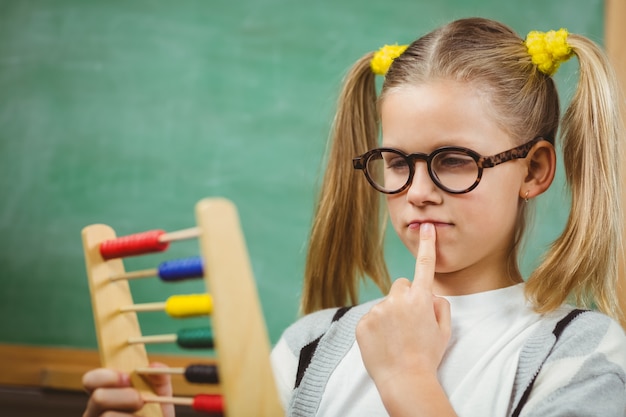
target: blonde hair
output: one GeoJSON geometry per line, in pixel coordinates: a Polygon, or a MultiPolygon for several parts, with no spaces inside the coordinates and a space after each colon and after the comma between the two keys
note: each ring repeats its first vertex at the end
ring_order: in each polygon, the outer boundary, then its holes
{"type": "MultiPolygon", "coordinates": [[[[496,123],[520,143],[541,135],[555,145],[560,115],[558,94],[552,78],[539,70],[532,60],[522,39],[505,25],[488,19],[472,18],[454,21],[416,40],[392,64],[385,77],[380,96],[376,96],[375,77],[370,68],[371,52],[358,60],[347,74],[340,96],[329,144],[327,166],[313,222],[308,250],[301,310],[305,314],[319,309],[358,303],[359,281],[367,276],[385,293],[391,282],[384,260],[384,226],[386,222],[380,196],[351,165],[352,158],[377,146],[379,132],[378,101],[384,100],[386,93],[403,85],[425,83],[436,79],[467,82],[486,92],[495,111],[496,123]]],[[[579,79],[576,91],[561,123],[561,136],[566,177],[571,193],[571,210],[565,229],[552,245],[539,266],[528,279],[525,293],[538,312],[550,312],[569,300],[582,307],[594,307],[618,319],[620,313],[616,292],[618,269],[618,257],[621,253],[620,178],[618,171],[620,160],[621,125],[617,82],[605,55],[593,42],[582,36],[569,34],[568,43],[579,62],[579,79]]],[[[521,204],[514,242],[510,246],[509,271],[518,274],[517,258],[526,223],[526,204],[521,204]]]]}

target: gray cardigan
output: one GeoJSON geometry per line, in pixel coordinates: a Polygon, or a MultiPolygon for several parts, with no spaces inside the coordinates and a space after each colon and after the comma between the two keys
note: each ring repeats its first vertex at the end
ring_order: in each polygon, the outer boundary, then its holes
{"type": "MultiPolygon", "coordinates": [[[[626,372],[624,368],[626,361],[626,346],[621,328],[616,334],[614,321],[606,316],[596,312],[568,309],[567,311],[545,315],[539,327],[528,339],[521,350],[507,416],[517,416],[523,410],[524,416],[587,416],[618,417],[626,416],[626,372]],[[542,388],[532,386],[544,365],[557,360],[582,356],[587,356],[568,384],[542,396],[542,400],[530,409],[523,409],[530,392],[542,388]],[[620,340],[608,341],[613,353],[607,354],[605,346],[609,337],[620,340]],[[620,355],[617,362],[608,356],[620,355]]],[[[287,329],[283,335],[293,353],[300,358],[300,369],[288,412],[288,416],[315,416],[327,382],[331,374],[355,341],[355,329],[358,322],[377,300],[351,308],[340,317],[337,309],[322,310],[304,317],[287,329]]]]}

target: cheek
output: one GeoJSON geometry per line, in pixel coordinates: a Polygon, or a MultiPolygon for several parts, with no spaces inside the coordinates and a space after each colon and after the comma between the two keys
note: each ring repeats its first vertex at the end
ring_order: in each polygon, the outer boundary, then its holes
{"type": "Polygon", "coordinates": [[[483,195],[475,195],[476,199],[464,205],[463,209],[457,211],[458,215],[462,217],[463,224],[472,229],[479,236],[484,233],[485,235],[489,234],[493,240],[508,239],[515,226],[519,204],[518,192],[511,188],[503,188],[501,193],[491,193],[483,195]]]}
{"type": "Polygon", "coordinates": [[[402,213],[406,208],[407,204],[406,199],[403,195],[388,195],[386,199],[388,212],[390,221],[394,230],[406,246],[410,246],[412,243],[407,241],[407,233],[405,221],[406,219],[402,217],[402,213]]]}
{"type": "Polygon", "coordinates": [[[401,203],[398,196],[387,196],[387,209],[389,214],[389,218],[395,231],[398,232],[401,230],[400,221],[401,203]]]}

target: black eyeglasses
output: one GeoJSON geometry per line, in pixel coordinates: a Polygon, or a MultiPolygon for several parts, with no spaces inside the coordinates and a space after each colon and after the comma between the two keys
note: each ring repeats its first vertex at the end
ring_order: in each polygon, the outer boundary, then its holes
{"type": "Polygon", "coordinates": [[[533,146],[544,138],[538,137],[522,145],[492,156],[485,157],[468,148],[451,146],[439,148],[428,155],[423,153],[406,154],[398,149],[390,148],[379,148],[373,149],[353,159],[353,167],[363,171],[369,183],[377,190],[386,194],[394,194],[402,192],[409,187],[413,179],[417,160],[422,160],[426,162],[430,178],[440,189],[453,194],[462,194],[472,191],[480,182],[484,168],[490,168],[505,162],[515,159],[525,158],[533,146]]]}

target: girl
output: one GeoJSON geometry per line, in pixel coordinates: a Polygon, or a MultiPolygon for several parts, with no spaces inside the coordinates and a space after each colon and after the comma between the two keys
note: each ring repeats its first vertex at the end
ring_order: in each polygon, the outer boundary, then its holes
{"type": "Polygon", "coordinates": [[[626,412],[626,337],[615,320],[620,314],[616,296],[618,256],[621,252],[619,149],[622,134],[616,84],[603,53],[589,40],[562,30],[545,34],[532,31],[524,42],[506,25],[478,18],[455,21],[403,47],[387,47],[358,61],[347,76],[336,116],[327,169],[311,235],[302,308],[308,315],[287,329],[271,354],[278,385],[289,414],[300,416],[544,416],[624,416],[626,412]],[[564,59],[577,55],[581,70],[577,89],[561,125],[566,176],[571,189],[572,206],[567,226],[525,284],[517,266],[517,254],[525,227],[529,201],[549,188],[555,173],[555,141],[559,124],[559,101],[552,75],[564,59]],[[355,304],[360,276],[369,276],[385,292],[389,278],[383,259],[383,215],[379,210],[379,195],[385,196],[390,221],[403,243],[417,257],[413,279],[396,279],[385,298],[351,308],[330,308],[355,304]],[[380,97],[376,98],[374,71],[385,74],[380,97]],[[574,309],[567,301],[582,309],[594,305],[604,314],[574,309]]]}
{"type": "MultiPolygon", "coordinates": [[[[524,42],[509,28],[494,21],[476,18],[454,21],[404,47],[389,47],[360,59],[347,76],[335,120],[327,171],[311,234],[301,310],[308,314],[286,330],[271,354],[276,380],[289,416],[626,416],[626,336],[615,320],[620,316],[616,295],[618,256],[621,252],[619,149],[621,131],[616,83],[603,54],[589,39],[565,32],[531,33],[524,42]],[[571,55],[577,55],[580,67],[578,88],[562,121],[561,132],[566,174],[571,190],[571,213],[566,227],[535,272],[524,282],[517,266],[517,255],[532,199],[548,189],[555,174],[555,143],[559,122],[559,101],[551,74],[571,55]],[[399,278],[391,286],[383,258],[383,226],[387,213],[398,236],[417,259],[412,279],[399,278]],[[364,275],[372,279],[387,295],[382,299],[355,306],[359,281],[364,275]],[[374,72],[385,74],[383,87],[377,99],[374,72]],[[381,195],[387,200],[385,214],[379,207],[381,195]],[[582,310],[593,306],[602,312],[582,310]]],[[[111,370],[95,370],[85,375],[84,384],[92,393],[85,417],[104,415],[107,410],[136,410],[142,402],[123,376],[111,370]]],[[[159,380],[159,393],[169,393],[168,380],[159,380]]]]}

